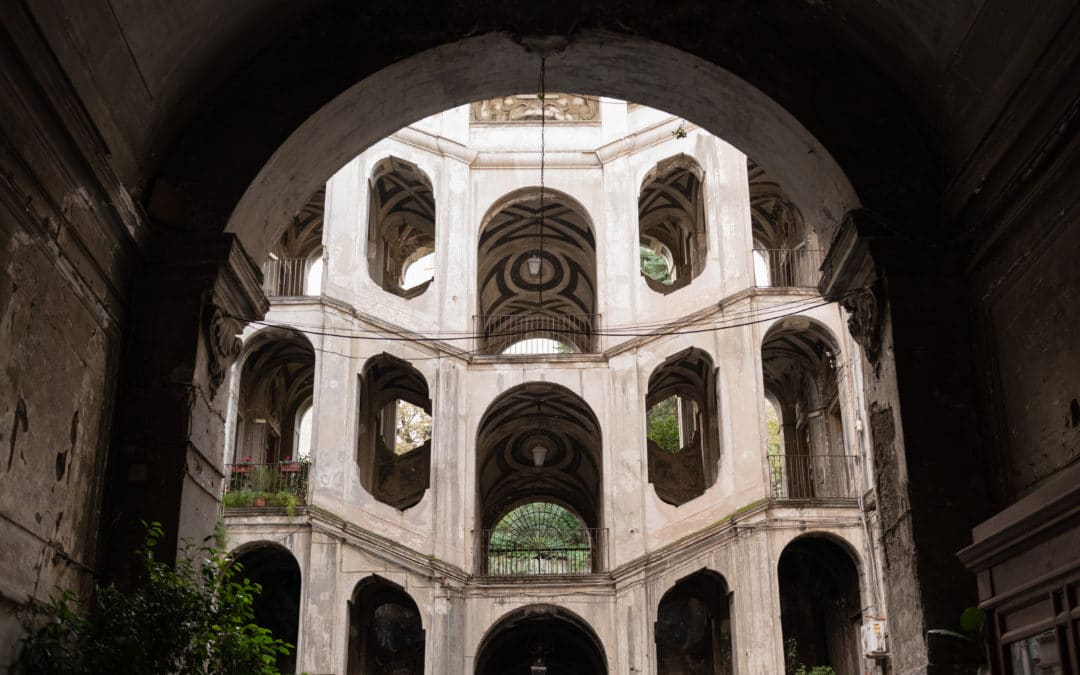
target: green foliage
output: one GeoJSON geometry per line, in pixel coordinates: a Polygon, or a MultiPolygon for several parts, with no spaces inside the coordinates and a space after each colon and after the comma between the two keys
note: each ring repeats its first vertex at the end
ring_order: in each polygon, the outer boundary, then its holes
{"type": "Polygon", "coordinates": [[[832,667],[823,665],[817,666],[808,666],[802,662],[798,654],[798,647],[796,638],[789,638],[785,643],[785,675],[836,675],[835,671],[832,667]]]}
{"type": "Polygon", "coordinates": [[[247,489],[229,491],[225,493],[222,499],[223,507],[230,508],[248,507],[252,505],[257,494],[254,490],[247,489]]]}
{"type": "Polygon", "coordinates": [[[767,457],[773,497],[783,497],[783,469],[782,444],[780,432],[780,421],[777,411],[771,403],[766,402],[767,457]]]}
{"type": "Polygon", "coordinates": [[[677,409],[678,396],[672,396],[659,402],[649,409],[646,419],[647,423],[647,437],[664,450],[671,453],[678,452],[681,448],[677,409]]]}
{"type": "Polygon", "coordinates": [[[647,247],[641,246],[639,250],[641,272],[646,276],[665,285],[669,285],[673,283],[668,262],[665,258],[647,247]]]}
{"type": "Polygon", "coordinates": [[[64,591],[44,606],[34,606],[22,623],[26,632],[17,672],[29,675],[60,673],[75,675],[96,675],[106,673],[200,675],[273,675],[277,654],[288,654],[293,646],[272,637],[270,631],[255,624],[252,602],[262,588],[241,576],[242,568],[219,550],[208,548],[187,549],[174,566],[155,560],[154,549],[162,535],[161,525],[155,523],[148,525],[145,543],[137,552],[143,563],[144,584],[129,593],[113,586],[97,587],[86,614],[77,610],[83,605],[71,591],[64,591]]]}

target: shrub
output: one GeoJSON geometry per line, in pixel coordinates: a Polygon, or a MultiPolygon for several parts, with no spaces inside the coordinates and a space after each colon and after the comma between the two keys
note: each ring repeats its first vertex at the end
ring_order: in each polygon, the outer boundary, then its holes
{"type": "Polygon", "coordinates": [[[155,523],[148,525],[145,543],[137,552],[143,563],[144,584],[129,593],[112,586],[97,586],[86,615],[76,610],[82,604],[71,591],[64,591],[45,605],[33,607],[22,623],[26,632],[17,671],[27,675],[54,673],[85,675],[106,673],[200,675],[273,675],[276,655],[289,653],[292,647],[255,623],[252,602],[262,588],[241,575],[242,567],[216,548],[187,548],[174,566],[155,560],[154,549],[162,534],[161,525],[155,523]]]}

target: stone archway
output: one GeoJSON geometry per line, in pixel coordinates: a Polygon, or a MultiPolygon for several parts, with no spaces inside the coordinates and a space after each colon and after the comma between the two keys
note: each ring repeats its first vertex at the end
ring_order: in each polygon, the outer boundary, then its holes
{"type": "Polygon", "coordinates": [[[569,610],[550,605],[532,605],[514,611],[505,616],[492,627],[482,641],[476,656],[475,675],[527,675],[538,672],[535,667],[545,667],[547,675],[570,675],[581,673],[604,675],[608,672],[603,646],[596,634],[585,621],[569,610]]]}

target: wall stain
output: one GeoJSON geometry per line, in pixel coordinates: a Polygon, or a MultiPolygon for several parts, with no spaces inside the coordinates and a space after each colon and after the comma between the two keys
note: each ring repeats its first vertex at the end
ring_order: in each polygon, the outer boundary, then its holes
{"type": "Polygon", "coordinates": [[[14,456],[14,452],[18,434],[21,426],[21,430],[24,434],[28,432],[28,421],[26,405],[24,399],[20,396],[17,403],[12,424],[12,429],[9,444],[9,457],[7,463],[7,471],[10,471],[14,456]]]}

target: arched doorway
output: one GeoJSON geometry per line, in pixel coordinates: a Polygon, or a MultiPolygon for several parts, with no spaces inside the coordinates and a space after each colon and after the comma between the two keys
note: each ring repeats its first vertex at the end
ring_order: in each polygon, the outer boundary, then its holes
{"type": "Polygon", "coordinates": [[[585,621],[570,611],[552,605],[533,605],[515,611],[504,617],[488,631],[477,652],[475,675],[604,675],[608,672],[603,646],[595,633],[585,621]]]}
{"type": "MultiPolygon", "coordinates": [[[[253,608],[257,624],[270,630],[274,637],[298,647],[301,583],[301,574],[299,566],[292,553],[279,545],[268,542],[257,542],[240,547],[234,554],[235,561],[242,566],[242,575],[262,587],[262,592],[253,598],[253,608]]],[[[297,654],[295,649],[289,654],[278,654],[275,666],[281,673],[295,672],[297,654]]]]}
{"type": "Polygon", "coordinates": [[[829,666],[839,675],[858,675],[861,671],[859,633],[862,617],[858,568],[847,548],[824,536],[807,535],[796,539],[784,548],[778,564],[778,576],[781,605],[781,619],[785,650],[785,661],[787,668],[829,666]]]}
{"type": "Polygon", "coordinates": [[[420,675],[424,672],[425,634],[420,613],[416,603],[403,588],[380,577],[372,576],[360,582],[354,590],[349,606],[348,660],[347,675],[381,675],[388,672],[397,675],[420,675]]]}
{"type": "Polygon", "coordinates": [[[587,573],[604,570],[605,533],[601,523],[602,441],[598,420],[589,405],[580,396],[557,384],[533,381],[508,390],[491,403],[482,418],[477,433],[477,469],[479,536],[477,541],[478,567],[483,574],[506,574],[587,573]],[[512,563],[509,558],[535,559],[534,565],[512,563]]]}
{"type": "Polygon", "coordinates": [[[722,576],[709,570],[702,570],[678,581],[662,598],[659,604],[654,632],[657,657],[657,672],[661,675],[732,675],[735,671],[729,594],[727,584],[722,576]]]}

